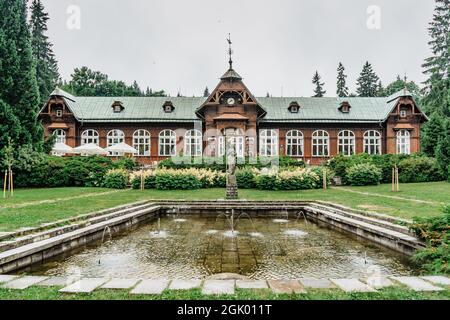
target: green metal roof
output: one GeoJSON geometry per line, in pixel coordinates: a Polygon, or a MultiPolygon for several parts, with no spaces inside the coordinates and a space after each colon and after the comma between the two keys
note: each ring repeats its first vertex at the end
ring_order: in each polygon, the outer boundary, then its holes
{"type": "MultiPolygon", "coordinates": [[[[90,122],[187,122],[200,121],[195,112],[207,99],[203,97],[94,97],[74,97],[58,88],[52,95],[62,97],[79,121],[90,122]],[[121,113],[114,113],[112,106],[115,101],[122,101],[124,108],[121,113]],[[163,106],[166,101],[171,101],[175,110],[171,113],[164,112],[163,106]]],[[[403,90],[389,97],[375,98],[352,97],[338,98],[280,97],[256,98],[261,107],[267,111],[267,115],[260,120],[263,122],[322,122],[326,123],[341,122],[354,122],[361,123],[385,121],[399,99],[406,94],[403,90]],[[347,100],[351,107],[349,114],[339,111],[340,104],[347,100]],[[292,113],[287,109],[294,100],[300,105],[299,113],[292,113]]]]}

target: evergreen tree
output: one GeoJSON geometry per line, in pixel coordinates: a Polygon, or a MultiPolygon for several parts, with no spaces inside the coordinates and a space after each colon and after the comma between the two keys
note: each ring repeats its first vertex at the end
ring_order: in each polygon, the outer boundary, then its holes
{"type": "Polygon", "coordinates": [[[435,0],[436,4],[433,17],[433,21],[430,23],[429,32],[431,39],[428,44],[430,45],[433,55],[425,60],[423,66],[425,69],[424,73],[430,76],[425,83],[429,86],[433,86],[433,82],[438,81],[441,79],[448,79],[450,75],[450,0],[435,0]]]}
{"type": "Polygon", "coordinates": [[[209,97],[210,95],[210,93],[208,87],[206,87],[203,94],[203,97],[209,97]]]}
{"type": "Polygon", "coordinates": [[[269,98],[270,97],[270,93],[268,92],[267,91],[266,97],[269,98]]]}
{"type": "Polygon", "coordinates": [[[316,71],[313,78],[312,82],[315,86],[314,93],[316,94],[312,97],[323,97],[326,93],[327,92],[323,89],[324,83],[320,81],[321,79],[320,74],[319,76],[318,71],[316,71]]]}
{"type": "Polygon", "coordinates": [[[429,42],[433,55],[425,60],[423,66],[424,72],[429,78],[425,81],[426,87],[426,95],[421,102],[426,112],[430,114],[434,112],[439,112],[446,117],[450,117],[450,0],[436,0],[436,5],[433,17],[433,21],[430,23],[429,32],[431,39],[429,42]]]}
{"type": "Polygon", "coordinates": [[[446,119],[443,127],[443,131],[440,136],[438,144],[436,150],[436,158],[439,166],[441,170],[445,175],[449,175],[450,159],[450,119],[446,119]]]}
{"type": "Polygon", "coordinates": [[[36,150],[41,150],[43,139],[43,128],[36,118],[40,108],[40,102],[39,91],[36,76],[36,67],[32,51],[30,34],[27,23],[27,9],[25,0],[0,0],[0,55],[1,59],[0,66],[0,99],[11,107],[13,113],[20,124],[20,130],[17,141],[12,141],[17,145],[22,146],[28,144],[32,145],[36,150]]]}
{"type": "Polygon", "coordinates": [[[17,141],[19,137],[21,128],[18,120],[14,114],[10,106],[0,99],[0,120],[1,118],[0,125],[0,163],[3,156],[2,151],[7,145],[9,140],[17,141]]]}
{"type": "Polygon", "coordinates": [[[437,111],[431,115],[429,123],[426,123],[423,129],[422,134],[421,146],[424,153],[433,158],[436,154],[436,151],[439,139],[443,132],[443,124],[442,117],[437,111]]]}
{"type": "Polygon", "coordinates": [[[49,19],[48,14],[44,12],[44,7],[41,0],[33,0],[31,7],[31,17],[30,21],[31,39],[33,54],[36,64],[36,75],[38,83],[41,100],[41,103],[45,103],[52,91],[54,90],[59,79],[59,75],[57,63],[55,56],[52,50],[52,45],[45,34],[48,29],[47,27],[47,23],[49,19]]]}
{"type": "Polygon", "coordinates": [[[379,78],[373,70],[372,65],[367,61],[363,67],[362,71],[359,78],[357,80],[357,92],[358,96],[363,97],[376,97],[379,90],[378,81],[379,83],[379,78]]]}
{"type": "Polygon", "coordinates": [[[420,88],[414,81],[410,81],[405,83],[405,80],[401,79],[399,75],[397,75],[396,80],[392,82],[385,88],[384,93],[385,96],[389,96],[406,88],[416,99],[420,99],[421,97],[420,88]]]}
{"type": "Polygon", "coordinates": [[[346,81],[347,75],[345,75],[345,69],[341,62],[340,62],[337,71],[338,71],[337,82],[337,93],[338,97],[347,97],[349,93],[348,92],[348,88],[346,85],[346,81]]]}
{"type": "Polygon", "coordinates": [[[376,95],[378,97],[385,97],[386,95],[386,91],[380,79],[377,84],[377,88],[376,95]]]}

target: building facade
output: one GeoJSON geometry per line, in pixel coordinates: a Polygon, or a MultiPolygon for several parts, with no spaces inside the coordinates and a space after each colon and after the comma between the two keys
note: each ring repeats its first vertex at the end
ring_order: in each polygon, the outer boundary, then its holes
{"type": "Polygon", "coordinates": [[[383,154],[407,154],[420,151],[420,128],[427,118],[407,90],[403,90],[389,97],[369,98],[355,97],[335,98],[273,97],[255,98],[245,84],[230,62],[230,67],[210,96],[205,98],[171,97],[75,97],[59,89],[54,91],[39,115],[45,129],[45,138],[55,134],[57,141],[75,147],[84,144],[93,143],[105,148],[124,141],[139,152],[134,155],[142,164],[150,164],[176,155],[207,156],[224,156],[226,136],[231,136],[234,140],[239,157],[287,155],[314,164],[319,164],[337,154],[350,155],[356,153],[383,154]]]}

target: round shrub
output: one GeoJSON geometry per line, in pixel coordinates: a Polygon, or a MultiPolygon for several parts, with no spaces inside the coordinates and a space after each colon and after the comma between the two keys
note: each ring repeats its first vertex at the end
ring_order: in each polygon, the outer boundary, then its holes
{"type": "Polygon", "coordinates": [[[439,181],[444,180],[440,172],[439,168],[435,159],[423,156],[417,156],[413,157],[410,157],[399,162],[399,178],[400,182],[407,183],[428,182],[435,181],[439,181]]]}
{"type": "Polygon", "coordinates": [[[104,178],[104,181],[103,186],[107,188],[116,189],[124,189],[127,187],[129,179],[129,173],[124,169],[112,169],[107,172],[104,178]]]}
{"type": "Polygon", "coordinates": [[[346,171],[347,179],[348,183],[353,186],[377,185],[380,183],[382,174],[380,169],[376,165],[365,163],[361,164],[358,164],[351,167],[346,171]]]}
{"type": "Polygon", "coordinates": [[[249,168],[245,168],[237,170],[236,175],[237,183],[239,188],[244,189],[252,189],[256,187],[255,175],[259,172],[255,169],[249,168]]]}

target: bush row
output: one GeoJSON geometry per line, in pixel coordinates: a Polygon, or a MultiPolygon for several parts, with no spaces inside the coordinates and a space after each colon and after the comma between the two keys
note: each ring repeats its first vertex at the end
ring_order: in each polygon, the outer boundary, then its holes
{"type": "Polygon", "coordinates": [[[105,175],[109,169],[119,169],[132,170],[136,168],[136,163],[131,159],[125,158],[114,162],[110,158],[97,156],[89,157],[72,157],[64,158],[44,155],[37,153],[35,155],[20,157],[16,160],[13,170],[15,174],[15,187],[69,187],[73,186],[88,187],[100,187],[104,186],[105,180],[105,175]]]}
{"type": "Polygon", "coordinates": [[[341,177],[343,184],[354,185],[367,185],[374,184],[374,180],[378,175],[378,171],[374,174],[369,174],[367,169],[377,167],[381,175],[378,182],[388,183],[392,181],[392,168],[397,165],[399,172],[399,182],[406,183],[441,181],[445,179],[445,175],[441,172],[435,159],[418,154],[408,155],[393,155],[389,154],[383,155],[377,155],[359,154],[348,157],[340,155],[335,157],[329,161],[327,165],[337,176],[341,177]],[[361,170],[366,172],[357,176],[356,180],[353,179],[357,170],[361,170]],[[363,175],[367,177],[367,181],[365,184],[363,175]],[[356,165],[356,169],[349,170],[356,165]]]}
{"type": "MultiPolygon", "coordinates": [[[[226,174],[222,172],[204,169],[189,168],[191,169],[159,169],[152,171],[136,172],[131,177],[131,184],[133,188],[139,189],[143,178],[145,188],[155,188],[161,190],[186,190],[219,187],[226,187],[226,174]]],[[[243,168],[236,171],[236,177],[239,189],[249,189],[258,188],[264,190],[295,190],[320,188],[322,186],[323,170],[319,168],[293,168],[276,172],[272,172],[268,170],[259,170],[255,168],[243,168]]]]}
{"type": "MultiPolygon", "coordinates": [[[[174,169],[188,169],[192,168],[201,169],[207,169],[224,172],[226,171],[226,161],[225,157],[204,157],[200,158],[192,157],[174,157],[162,161],[159,163],[158,168],[174,169]]],[[[270,167],[274,165],[284,168],[289,167],[305,167],[304,161],[295,159],[287,156],[283,156],[279,157],[258,157],[257,159],[251,158],[238,158],[237,168],[243,168],[250,167],[260,169],[270,167]]]]}

